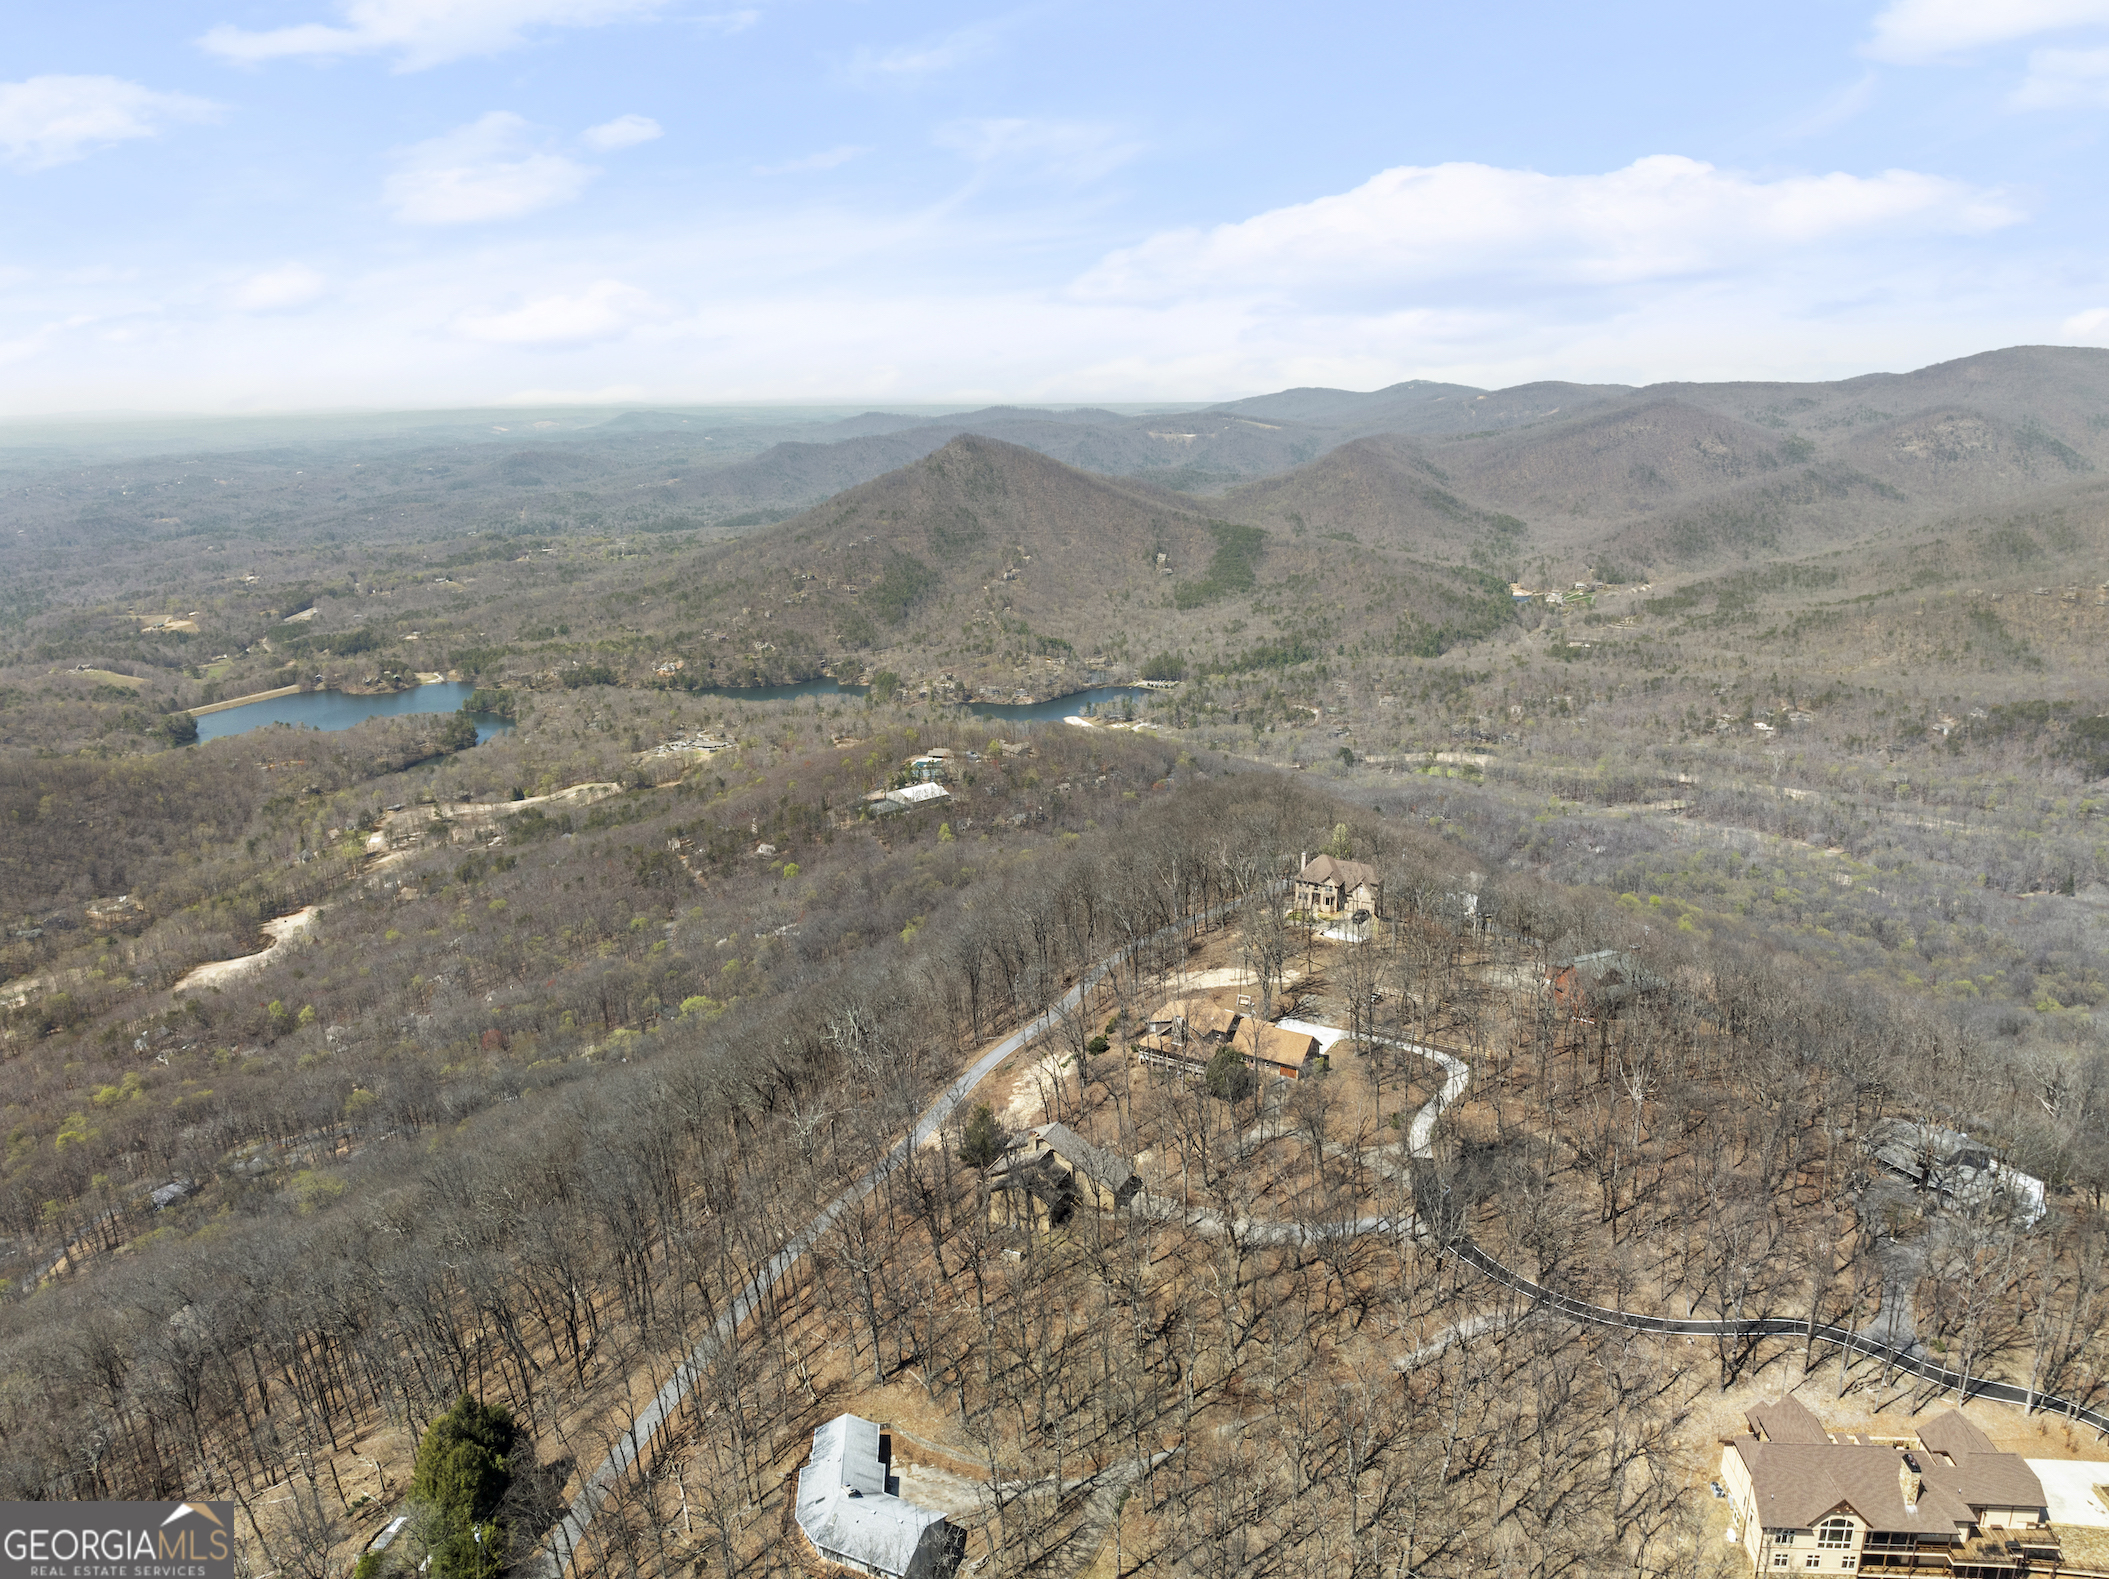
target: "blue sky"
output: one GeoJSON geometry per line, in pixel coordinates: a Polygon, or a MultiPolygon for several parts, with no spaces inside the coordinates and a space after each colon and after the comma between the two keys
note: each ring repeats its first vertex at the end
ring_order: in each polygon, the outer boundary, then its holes
{"type": "Polygon", "coordinates": [[[833,0],[87,0],[18,10],[0,49],[0,413],[432,406],[503,402],[1204,400],[1300,384],[1840,376],[2025,342],[2109,345],[2109,0],[1896,0],[1759,7],[1358,5],[837,3],[833,0]]]}

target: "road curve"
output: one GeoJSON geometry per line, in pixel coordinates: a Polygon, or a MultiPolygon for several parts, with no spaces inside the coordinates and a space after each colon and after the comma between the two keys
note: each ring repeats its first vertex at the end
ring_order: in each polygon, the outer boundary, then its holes
{"type": "MultiPolygon", "coordinates": [[[[2062,1415],[2109,1434],[2109,1415],[2071,1400],[2002,1382],[1967,1377],[1905,1350],[1828,1323],[1811,1324],[1804,1318],[1780,1317],[1708,1321],[1662,1317],[1591,1304],[1540,1286],[1491,1257],[1460,1227],[1440,1237],[1442,1251],[1554,1313],[1570,1319],[1635,1331],[1696,1337],[1814,1336],[1956,1391],[1963,1398],[1980,1397],[2062,1415]]],[[[1413,1043],[1388,1043],[1436,1061],[1448,1071],[1444,1086],[1416,1115],[1409,1133],[1409,1157],[1419,1165],[1414,1196],[1414,1232],[1438,1234],[1438,1227],[1423,1209],[1423,1201],[1443,1188],[1432,1179],[1434,1129],[1443,1112],[1461,1096],[1469,1080],[1469,1066],[1454,1054],[1413,1043]]],[[[1366,1219],[1357,1228],[1391,1227],[1385,1219],[1366,1219]]]]}
{"type": "MultiPolygon", "coordinates": [[[[1234,901],[1185,918],[1093,965],[1060,1000],[994,1047],[950,1083],[900,1142],[769,1259],[657,1393],[588,1479],[530,1567],[537,1579],[565,1579],[597,1510],[673,1414],[712,1357],[754,1312],[764,1295],[794,1267],[849,1207],[862,1199],[942,1126],[985,1076],[1083,1002],[1104,976],[1133,950],[1187,926],[1217,919],[1238,907],[1234,901]]],[[[1470,1067],[1460,1055],[1424,1044],[1375,1039],[1434,1061],[1446,1071],[1442,1089],[1417,1111],[1406,1133],[1408,1158],[1418,1166],[1412,1216],[1406,1220],[1376,1215],[1323,1226],[1241,1222],[1238,1228],[1257,1242],[1300,1242],[1348,1234],[1402,1232],[1439,1238],[1442,1252],[1567,1319],[1634,1331],[1694,1337],[1808,1335],[1812,1330],[1807,1320],[1781,1316],[1719,1322],[1668,1318],[1595,1305],[1538,1285],[1488,1255],[1460,1228],[1444,1236],[1423,1210],[1424,1199],[1441,1188],[1430,1178],[1434,1136],[1441,1118],[1469,1087],[1470,1067]]],[[[1962,1375],[1911,1353],[1828,1323],[1817,1323],[1812,1335],[1961,1393],[2058,1414],[2109,1435],[2109,1414],[2055,1395],[1962,1375]]],[[[1222,1231],[1213,1214],[1188,1214],[1187,1221],[1204,1231],[1222,1231]]]]}
{"type": "Polygon", "coordinates": [[[991,1048],[946,1087],[909,1132],[874,1167],[833,1200],[758,1271],[620,1437],[586,1481],[561,1519],[551,1528],[534,1562],[522,1565],[539,1579],[561,1579],[575,1564],[584,1537],[601,1505],[669,1420],[716,1353],[729,1342],[775,1284],[786,1276],[840,1217],[935,1134],[980,1081],[1013,1054],[1050,1029],[1063,1013],[1079,1008],[1104,976],[1133,951],[1191,926],[1219,919],[1238,907],[1235,900],[1184,917],[1090,967],[1067,993],[1020,1029],[991,1048]]]}

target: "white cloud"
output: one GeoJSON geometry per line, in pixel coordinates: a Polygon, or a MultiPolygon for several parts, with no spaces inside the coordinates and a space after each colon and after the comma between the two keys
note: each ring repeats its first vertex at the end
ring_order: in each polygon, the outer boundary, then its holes
{"type": "Polygon", "coordinates": [[[669,317],[667,309],[647,292],[619,280],[601,279],[574,296],[556,295],[540,298],[508,312],[469,314],[457,319],[456,328],[470,338],[494,344],[543,347],[577,346],[617,338],[640,325],[669,317]]]}
{"type": "Polygon", "coordinates": [[[302,264],[289,264],[252,275],[238,286],[232,294],[233,305],[245,312],[273,312],[304,306],[323,295],[327,282],[320,273],[302,264]]]}
{"type": "Polygon", "coordinates": [[[753,173],[760,176],[770,176],[816,172],[836,168],[872,150],[867,145],[841,145],[834,148],[776,164],[756,166],[753,173]]]}
{"type": "Polygon", "coordinates": [[[627,114],[588,129],[581,135],[588,146],[600,151],[613,151],[657,139],[664,133],[657,120],[637,114],[627,114]]]}
{"type": "Polygon", "coordinates": [[[399,168],[384,184],[384,198],[404,223],[438,225],[516,218],[576,198],[596,172],[570,158],[534,148],[529,124],[516,114],[494,111],[463,127],[403,151],[399,168]]]}
{"type": "Polygon", "coordinates": [[[1876,19],[1867,52],[1879,58],[1911,62],[1928,60],[1986,45],[2009,42],[2051,31],[2088,25],[2109,24],[2109,0],[1894,0],[1876,19]]]}
{"type": "Polygon", "coordinates": [[[1083,298],[1149,300],[1218,294],[1320,300],[1344,292],[1390,298],[1444,291],[1475,295],[1528,283],[1539,288],[1607,287],[1758,270],[1764,262],[1820,243],[1987,230],[2014,223],[2022,216],[1997,195],[1908,170],[1864,178],[1841,173],[1762,180],[1663,154],[1602,175],[1558,176],[1465,163],[1389,169],[1354,190],[1215,227],[1167,232],[1109,255],[1076,284],[1083,298]]]}
{"type": "Polygon", "coordinates": [[[2109,48],[2089,50],[2042,49],[2031,52],[2028,75],[2011,100],[2017,108],[2046,108],[2077,104],[2109,107],[2109,48]]]}
{"type": "Polygon", "coordinates": [[[1140,153],[1141,145],[1124,137],[1113,127],[1092,123],[1006,118],[955,122],[939,129],[935,139],[940,146],[950,148],[981,164],[1023,166],[1077,184],[1097,179],[1140,153]]]}
{"type": "Polygon", "coordinates": [[[198,40],[203,48],[230,60],[251,64],[279,58],[320,58],[379,53],[395,54],[399,70],[418,70],[465,57],[495,53],[522,45],[531,30],[566,27],[588,27],[651,17],[663,8],[664,0],[340,0],[341,25],[315,22],[255,31],[222,23],[198,40]]]}
{"type": "Polygon", "coordinates": [[[905,82],[941,74],[983,59],[995,49],[997,30],[987,25],[966,28],[919,43],[878,50],[867,47],[857,51],[850,64],[851,75],[869,80],[905,82]]]}
{"type": "Polygon", "coordinates": [[[728,36],[745,31],[758,23],[762,14],[758,9],[744,9],[732,12],[709,14],[696,18],[697,24],[705,30],[715,32],[728,36]]]}
{"type": "Polygon", "coordinates": [[[0,158],[22,169],[39,170],[78,159],[93,148],[121,141],[156,137],[171,123],[211,121],[221,116],[220,106],[185,94],[156,91],[112,76],[41,75],[18,82],[0,83],[0,158]]]}
{"type": "Polygon", "coordinates": [[[2061,333],[2065,338],[2109,343],[2109,308],[2098,308],[2077,314],[2067,319],[2060,327],[2061,333]]]}

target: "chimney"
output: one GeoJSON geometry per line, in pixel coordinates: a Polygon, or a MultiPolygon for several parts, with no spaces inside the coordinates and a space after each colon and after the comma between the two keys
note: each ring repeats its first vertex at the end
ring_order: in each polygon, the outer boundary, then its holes
{"type": "Polygon", "coordinates": [[[1899,1488],[1906,1511],[1915,1511],[1923,1486],[1923,1479],[1916,1461],[1909,1453],[1901,1455],[1899,1473],[1899,1488]]]}
{"type": "Polygon", "coordinates": [[[1299,873],[1309,865],[1309,859],[1307,851],[1300,852],[1299,873]]]}

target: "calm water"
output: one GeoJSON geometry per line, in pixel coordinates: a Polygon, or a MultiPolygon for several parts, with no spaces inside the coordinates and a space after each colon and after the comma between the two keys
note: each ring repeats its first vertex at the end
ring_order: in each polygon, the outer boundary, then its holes
{"type": "MultiPolygon", "coordinates": [[[[1027,704],[1005,704],[977,701],[966,704],[966,710],[977,717],[1024,722],[1056,720],[1094,708],[1104,711],[1117,709],[1123,698],[1134,697],[1139,708],[1146,693],[1127,687],[1098,687],[1058,698],[1027,704]]],[[[711,688],[695,694],[752,702],[782,701],[809,696],[840,695],[862,697],[866,688],[843,685],[831,678],[820,678],[787,685],[739,688],[711,688]]]]}
{"type": "Polygon", "coordinates": [[[967,710],[978,716],[1004,720],[1023,721],[1058,720],[1095,709],[1102,713],[1117,712],[1123,699],[1134,698],[1138,713],[1148,692],[1139,692],[1129,687],[1096,687],[1061,697],[1032,703],[1007,705],[977,701],[967,704],[967,710]]]}
{"type": "MultiPolygon", "coordinates": [[[[458,710],[476,688],[467,682],[438,682],[391,694],[356,695],[326,690],[283,696],[197,717],[200,742],[247,732],[274,723],[305,725],[327,731],[348,729],[370,717],[441,713],[458,710]]],[[[510,722],[494,714],[474,713],[479,743],[513,727],[510,722]]]]}

